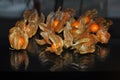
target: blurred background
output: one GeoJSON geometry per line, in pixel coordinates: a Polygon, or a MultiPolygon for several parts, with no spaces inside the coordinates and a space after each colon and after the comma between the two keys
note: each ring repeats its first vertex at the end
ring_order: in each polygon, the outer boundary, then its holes
{"type": "MultiPolygon", "coordinates": [[[[86,10],[90,9],[94,9],[94,8],[98,10],[100,15],[102,16],[109,17],[118,17],[116,18],[120,17],[120,7],[119,3],[120,5],[120,0],[59,0],[58,1],[57,5],[62,5],[63,10],[65,8],[66,8],[70,7],[75,9],[76,10],[76,14],[79,16],[80,14],[85,12],[86,10]]],[[[34,1],[39,1],[40,3],[40,10],[46,15],[48,15],[48,13],[51,13],[49,12],[55,10],[55,5],[57,4],[54,2],[58,0],[55,0],[0,0],[0,18],[19,18],[21,17],[24,10],[28,9],[32,9],[34,6],[34,1]]]]}

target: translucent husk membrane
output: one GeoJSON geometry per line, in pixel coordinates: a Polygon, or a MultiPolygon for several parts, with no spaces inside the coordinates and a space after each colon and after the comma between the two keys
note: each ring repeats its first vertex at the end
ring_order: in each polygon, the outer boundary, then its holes
{"type": "Polygon", "coordinates": [[[98,16],[98,13],[96,9],[86,11],[83,15],[80,15],[76,20],[75,15],[75,10],[70,8],[68,8],[62,11],[60,8],[55,12],[53,11],[49,13],[46,19],[43,13],[39,16],[36,10],[26,10],[23,14],[23,19],[16,22],[15,26],[10,29],[9,32],[9,36],[10,46],[16,50],[27,49],[29,43],[29,39],[36,39],[32,41],[35,41],[39,46],[48,45],[45,47],[45,51],[48,52],[54,53],[57,55],[61,55],[64,50],[69,49],[74,50],[74,52],[82,54],[92,53],[95,51],[97,42],[98,43],[106,44],[108,43],[111,36],[109,32],[108,33],[109,28],[112,24],[112,21],[108,21],[104,18],[100,16],[98,16]],[[20,40],[19,35],[20,37],[22,36],[23,38],[22,43],[18,40],[20,40]],[[38,33],[39,35],[39,37],[31,38],[37,35],[38,33]]]}

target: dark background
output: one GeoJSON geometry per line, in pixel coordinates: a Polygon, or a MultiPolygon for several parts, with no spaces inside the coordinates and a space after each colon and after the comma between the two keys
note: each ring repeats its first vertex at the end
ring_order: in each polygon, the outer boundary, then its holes
{"type": "MultiPolygon", "coordinates": [[[[67,7],[73,7],[76,11],[78,16],[83,13],[84,13],[84,11],[88,9],[97,8],[99,12],[99,14],[105,17],[106,19],[111,20],[113,21],[113,25],[110,27],[109,31],[111,35],[111,38],[108,44],[110,48],[110,54],[108,58],[107,58],[105,62],[101,63],[95,69],[91,69],[94,71],[101,72],[101,71],[106,72],[120,72],[120,50],[120,17],[120,1],[118,0],[99,0],[99,1],[93,0],[84,0],[82,6],[82,10],[80,4],[80,0],[64,0],[63,9],[67,7]],[[100,1],[102,1],[104,1],[103,10],[101,10],[100,5],[100,1]]],[[[11,69],[10,58],[9,43],[8,38],[9,30],[16,22],[16,21],[21,19],[22,18],[22,14],[25,9],[19,11],[18,16],[14,16],[13,14],[15,14],[14,11],[9,14],[9,12],[7,13],[5,13],[4,17],[2,13],[2,16],[0,18],[0,42],[0,51],[1,49],[0,55],[1,53],[0,60],[0,71],[13,71],[15,70],[11,69]],[[12,15],[12,17],[10,16],[9,15],[12,15]],[[5,15],[7,14],[7,16],[5,15]]],[[[54,0],[48,1],[50,0],[41,0],[44,2],[41,2],[41,11],[46,15],[52,10],[54,10],[54,0]]],[[[32,64],[30,64],[30,66],[29,71],[33,71],[34,72],[44,71],[45,69],[44,70],[40,69],[40,66],[38,61],[33,56],[32,58],[32,64]]],[[[22,2],[20,3],[19,1],[19,4],[22,4],[22,2]]],[[[33,6],[32,4],[30,5],[33,6]]],[[[16,4],[18,4],[17,2],[16,4]]],[[[31,8],[33,7],[29,7],[31,8]]]]}

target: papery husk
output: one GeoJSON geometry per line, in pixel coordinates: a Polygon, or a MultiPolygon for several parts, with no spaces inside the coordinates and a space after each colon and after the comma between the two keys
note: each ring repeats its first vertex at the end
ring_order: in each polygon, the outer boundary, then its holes
{"type": "Polygon", "coordinates": [[[15,49],[18,50],[22,49],[26,49],[26,48],[28,44],[28,40],[29,42],[27,33],[23,31],[18,27],[14,27],[10,29],[9,34],[9,38],[10,46],[15,49]],[[21,37],[24,38],[24,42],[23,45],[20,45],[19,40],[21,37]]]}

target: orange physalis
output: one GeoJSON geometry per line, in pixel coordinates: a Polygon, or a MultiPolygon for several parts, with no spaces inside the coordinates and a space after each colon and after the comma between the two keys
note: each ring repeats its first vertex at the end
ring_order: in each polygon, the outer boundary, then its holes
{"type": "Polygon", "coordinates": [[[92,32],[97,32],[99,28],[99,25],[97,23],[93,23],[92,25],[91,23],[90,30],[92,32]]]}
{"type": "Polygon", "coordinates": [[[79,21],[76,21],[72,23],[72,26],[76,28],[78,28],[78,27],[80,23],[79,21]]]}
{"type": "Polygon", "coordinates": [[[56,49],[56,45],[52,44],[51,47],[54,52],[56,49]]]}
{"type": "Polygon", "coordinates": [[[59,24],[59,20],[54,20],[53,25],[55,27],[59,24]]]}
{"type": "Polygon", "coordinates": [[[22,37],[20,37],[19,41],[19,45],[22,46],[26,43],[25,42],[24,40],[26,40],[22,37]]]}

